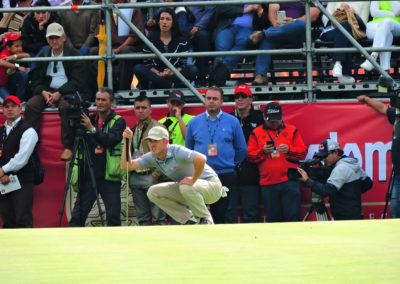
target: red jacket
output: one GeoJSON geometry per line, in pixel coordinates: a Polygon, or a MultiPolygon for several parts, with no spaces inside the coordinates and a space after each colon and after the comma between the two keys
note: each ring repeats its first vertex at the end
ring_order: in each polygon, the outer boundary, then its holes
{"type": "Polygon", "coordinates": [[[304,143],[301,136],[295,126],[288,124],[282,122],[281,131],[269,129],[265,124],[254,129],[249,138],[248,145],[248,153],[247,160],[253,163],[257,163],[260,174],[260,185],[269,185],[281,183],[287,181],[287,172],[288,168],[297,168],[295,164],[287,162],[285,158],[290,157],[296,159],[304,159],[307,152],[307,147],[304,143]],[[284,144],[289,145],[289,152],[285,154],[281,152],[279,157],[272,158],[270,154],[266,154],[263,152],[263,148],[267,141],[271,140],[275,140],[274,145],[278,147],[279,145],[284,144]]]}

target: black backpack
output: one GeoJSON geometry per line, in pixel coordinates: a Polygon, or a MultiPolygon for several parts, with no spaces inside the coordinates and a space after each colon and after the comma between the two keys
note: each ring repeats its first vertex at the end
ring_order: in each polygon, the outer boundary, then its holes
{"type": "MultiPolygon", "coordinates": [[[[32,153],[31,157],[33,165],[34,177],[34,185],[39,185],[43,182],[45,173],[45,169],[42,163],[41,163],[37,148],[37,144],[32,153]]],[[[21,134],[31,127],[29,124],[24,122],[20,129],[21,133],[21,134]]]]}

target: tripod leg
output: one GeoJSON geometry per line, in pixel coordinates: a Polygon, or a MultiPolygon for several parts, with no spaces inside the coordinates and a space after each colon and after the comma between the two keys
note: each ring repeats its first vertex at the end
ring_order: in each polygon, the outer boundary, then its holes
{"type": "Polygon", "coordinates": [[[62,226],[61,225],[62,217],[64,213],[65,208],[65,204],[68,191],[70,186],[72,173],[77,153],[79,142],[79,137],[75,137],[75,139],[72,153],[72,157],[70,162],[68,171],[67,178],[64,190],[64,195],[61,208],[59,212],[57,213],[59,214],[58,227],[62,226]]]}
{"type": "Polygon", "coordinates": [[[305,222],[303,221],[307,221],[310,215],[314,209],[314,207],[312,204],[307,211],[306,215],[305,216],[302,221],[305,222]]]}
{"type": "Polygon", "coordinates": [[[99,194],[97,189],[97,185],[94,171],[93,167],[93,163],[89,154],[90,154],[89,149],[87,143],[83,138],[82,141],[84,153],[84,154],[88,167],[89,174],[92,187],[96,196],[96,200],[102,225],[103,226],[105,226],[103,214],[99,198],[99,194]]]}
{"type": "Polygon", "coordinates": [[[388,204],[391,198],[393,185],[394,181],[394,172],[392,167],[392,171],[391,174],[387,191],[385,199],[385,205],[384,210],[382,214],[382,219],[385,219],[388,206],[388,204]]]}

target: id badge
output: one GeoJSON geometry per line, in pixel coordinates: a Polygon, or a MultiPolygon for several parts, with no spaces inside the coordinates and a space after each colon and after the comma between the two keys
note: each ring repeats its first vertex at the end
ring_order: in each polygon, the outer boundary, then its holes
{"type": "Polygon", "coordinates": [[[271,158],[276,158],[280,157],[280,152],[278,147],[275,147],[272,153],[271,154],[271,158]]]}
{"type": "Polygon", "coordinates": [[[95,149],[95,154],[102,154],[104,151],[103,147],[99,146],[98,145],[95,149]]]}
{"type": "Polygon", "coordinates": [[[2,157],[2,150],[0,150],[0,157],[2,157]]]}
{"type": "Polygon", "coordinates": [[[212,143],[207,145],[208,152],[208,156],[217,156],[218,152],[217,151],[217,145],[216,143],[212,143]]]}

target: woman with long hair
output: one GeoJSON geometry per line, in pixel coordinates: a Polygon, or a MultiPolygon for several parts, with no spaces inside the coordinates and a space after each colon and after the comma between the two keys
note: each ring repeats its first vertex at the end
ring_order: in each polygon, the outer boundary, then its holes
{"type": "MultiPolygon", "coordinates": [[[[175,13],[170,9],[162,9],[158,16],[158,30],[151,32],[148,36],[148,38],[159,51],[163,53],[175,53],[188,52],[189,48],[189,44],[181,35],[175,13]]],[[[137,64],[134,68],[134,72],[139,80],[139,84],[141,88],[145,89],[149,88],[149,84],[151,81],[151,88],[174,88],[179,81],[178,77],[158,58],[150,58],[144,60],[144,64],[137,64]]],[[[177,57],[168,59],[171,64],[187,79],[191,81],[195,79],[197,72],[196,66],[187,63],[186,58],[181,58],[177,57]]],[[[143,53],[148,54],[152,53],[150,49],[147,46],[143,48],[143,53]]]]}

